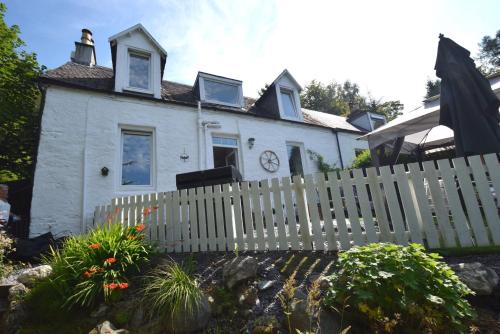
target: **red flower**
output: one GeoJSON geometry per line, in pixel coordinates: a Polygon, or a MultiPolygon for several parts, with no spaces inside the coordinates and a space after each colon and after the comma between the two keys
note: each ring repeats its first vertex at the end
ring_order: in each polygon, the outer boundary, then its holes
{"type": "Polygon", "coordinates": [[[116,262],[118,260],[116,259],[117,258],[111,257],[107,259],[106,258],[105,263],[111,264],[116,262]]]}
{"type": "Polygon", "coordinates": [[[103,285],[104,287],[105,288],[113,290],[119,287],[119,284],[117,283],[111,283],[109,284],[105,284],[103,285]]]}
{"type": "Polygon", "coordinates": [[[85,271],[83,275],[85,276],[83,277],[90,278],[92,275],[92,273],[88,271],[85,271]]]}
{"type": "Polygon", "coordinates": [[[129,284],[125,282],[124,283],[120,283],[118,284],[120,289],[125,289],[129,287],[129,284]]]}
{"type": "Polygon", "coordinates": [[[151,208],[147,207],[148,208],[144,208],[143,213],[143,214],[145,217],[151,214],[152,211],[151,208]]]}
{"type": "Polygon", "coordinates": [[[96,243],[89,245],[89,248],[94,249],[98,249],[102,246],[100,244],[96,243]]]}
{"type": "Polygon", "coordinates": [[[142,224],[137,225],[135,228],[137,232],[140,232],[145,229],[145,224],[142,223],[142,224]]]}

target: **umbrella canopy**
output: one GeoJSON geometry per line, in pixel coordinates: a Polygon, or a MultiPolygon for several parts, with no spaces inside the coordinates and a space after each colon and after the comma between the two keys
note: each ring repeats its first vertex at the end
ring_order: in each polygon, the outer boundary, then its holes
{"type": "Polygon", "coordinates": [[[474,62],[470,57],[470,52],[450,39],[440,35],[440,39],[435,68],[437,76],[441,78],[440,113],[439,124],[444,125],[454,130],[454,139],[457,156],[492,153],[500,152],[500,119],[498,111],[500,101],[493,92],[488,81],[476,68],[474,62]]]}

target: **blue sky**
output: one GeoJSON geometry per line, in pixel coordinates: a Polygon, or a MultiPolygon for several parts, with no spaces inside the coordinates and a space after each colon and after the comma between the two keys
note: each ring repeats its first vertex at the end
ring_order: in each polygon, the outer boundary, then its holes
{"type": "Polygon", "coordinates": [[[454,1],[280,1],[267,0],[231,1],[104,0],[7,0],[6,23],[19,25],[28,50],[36,52],[40,62],[51,69],[67,62],[83,27],[90,29],[94,34],[98,65],[111,66],[108,37],[137,23],[141,22],[169,53],[164,79],[192,84],[199,70],[242,80],[245,96],[256,96],[259,88],[272,81],[284,68],[288,69],[303,86],[313,79],[324,81],[349,79],[359,84],[364,92],[384,100],[400,99],[408,110],[418,106],[425,92],[425,82],[428,76],[432,78],[439,33],[451,38],[475,54],[480,40],[484,35],[493,35],[500,27],[500,0],[454,1]]]}

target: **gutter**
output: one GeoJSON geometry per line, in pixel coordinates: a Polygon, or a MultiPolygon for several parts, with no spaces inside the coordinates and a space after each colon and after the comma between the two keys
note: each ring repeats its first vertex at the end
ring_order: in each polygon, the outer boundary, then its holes
{"type": "Polygon", "coordinates": [[[336,139],[337,149],[339,157],[341,168],[342,169],[344,169],[344,165],[341,151],[340,146],[338,135],[338,131],[334,130],[331,131],[335,134],[336,139]]]}

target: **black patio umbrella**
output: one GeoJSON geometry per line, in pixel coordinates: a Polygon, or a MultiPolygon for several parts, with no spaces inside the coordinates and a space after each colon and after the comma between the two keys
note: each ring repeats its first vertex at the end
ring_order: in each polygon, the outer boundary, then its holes
{"type": "Polygon", "coordinates": [[[499,111],[500,101],[495,95],[487,79],[479,72],[470,56],[470,52],[450,39],[445,37],[441,33],[435,68],[436,74],[441,80],[440,107],[440,119],[439,124],[444,125],[454,130],[455,147],[457,156],[467,156],[477,154],[500,153],[500,123],[499,111]]]}

